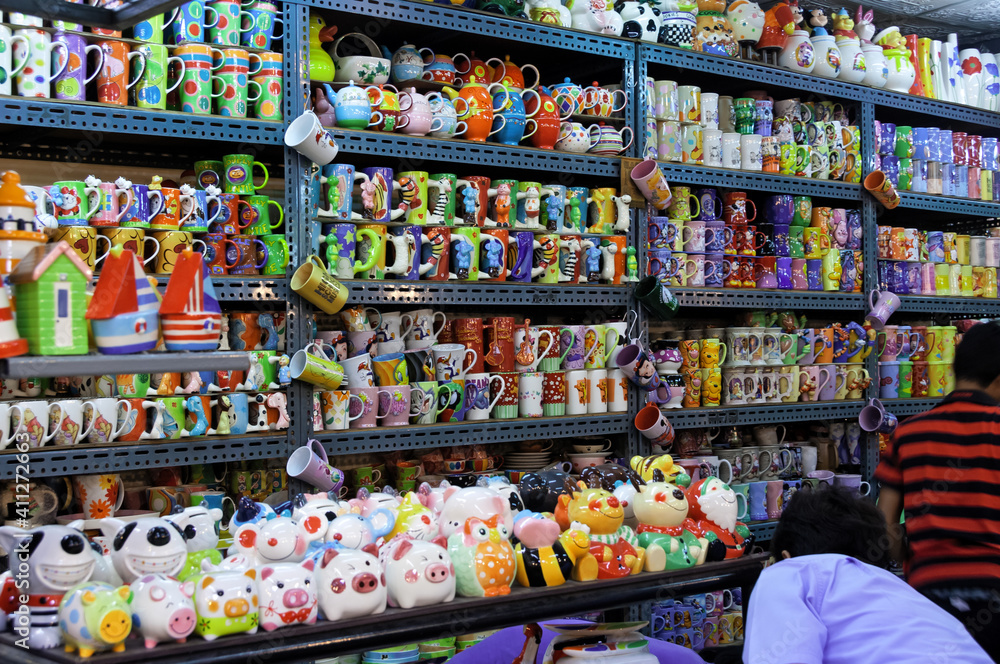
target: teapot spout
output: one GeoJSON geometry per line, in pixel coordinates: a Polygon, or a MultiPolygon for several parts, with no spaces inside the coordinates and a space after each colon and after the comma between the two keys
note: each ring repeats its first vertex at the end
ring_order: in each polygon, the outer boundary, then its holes
{"type": "Polygon", "coordinates": [[[385,45],[382,45],[380,48],[384,58],[391,60],[393,56],[393,55],[385,45]]]}
{"type": "Polygon", "coordinates": [[[443,92],[452,100],[456,99],[460,94],[453,88],[446,86],[442,88],[443,92]]]}

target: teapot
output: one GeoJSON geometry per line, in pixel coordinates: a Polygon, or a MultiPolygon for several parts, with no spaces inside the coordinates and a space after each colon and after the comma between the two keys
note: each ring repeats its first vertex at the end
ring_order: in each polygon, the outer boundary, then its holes
{"type": "Polygon", "coordinates": [[[431,111],[436,119],[440,120],[441,124],[440,129],[430,131],[430,136],[441,138],[450,138],[456,135],[465,133],[467,129],[466,123],[458,120],[458,112],[455,105],[460,105],[465,112],[468,106],[464,99],[459,98],[454,101],[440,97],[430,100],[431,111]]]}
{"type": "Polygon", "coordinates": [[[335,81],[342,82],[357,80],[364,84],[380,84],[388,82],[390,71],[390,61],[382,57],[377,45],[369,38],[363,34],[355,32],[341,36],[333,43],[330,54],[336,66],[335,81]],[[339,56],[339,48],[342,42],[350,37],[365,45],[368,54],[349,55],[339,56]]]}
{"type": "Polygon", "coordinates": [[[538,93],[532,89],[523,91],[503,85],[503,88],[507,93],[505,102],[498,108],[494,107],[494,127],[497,131],[497,141],[503,144],[517,146],[523,138],[532,136],[537,130],[538,126],[535,122],[535,128],[525,135],[526,120],[531,118],[539,112],[541,105],[536,102],[534,111],[529,114],[526,110],[524,98],[530,96],[539,97],[538,93]],[[497,123],[502,120],[504,125],[502,130],[497,128],[497,123]]]}
{"type": "Polygon", "coordinates": [[[401,117],[400,106],[397,89],[392,84],[384,84],[376,86],[368,86],[366,89],[373,112],[382,115],[375,123],[370,125],[380,131],[391,132],[404,127],[408,121],[406,118],[401,117]],[[378,99],[381,94],[381,100],[378,99]]]}
{"type": "Polygon", "coordinates": [[[474,51],[470,51],[470,56],[461,56],[467,59],[465,70],[459,72],[458,80],[463,84],[473,81],[482,85],[489,85],[492,81],[493,72],[494,70],[490,63],[495,62],[503,64],[498,58],[492,58],[484,62],[482,59],[476,56],[474,51]]]}
{"type": "Polygon", "coordinates": [[[457,54],[453,57],[434,53],[430,48],[423,48],[418,51],[423,58],[424,66],[423,72],[421,76],[423,80],[439,82],[449,84],[454,84],[459,73],[454,62],[454,58],[461,57],[468,59],[468,57],[461,53],[457,54]]]}
{"type": "Polygon", "coordinates": [[[596,143],[586,128],[580,122],[562,122],[560,126],[559,135],[555,145],[555,149],[561,151],[577,153],[584,153],[591,149],[596,143]]]}
{"type": "Polygon", "coordinates": [[[380,47],[383,55],[391,60],[390,79],[396,83],[420,78],[424,68],[424,60],[414,45],[405,44],[390,55],[388,48],[384,46],[380,47]]]}
{"type": "Polygon", "coordinates": [[[584,95],[584,87],[571,82],[570,77],[565,77],[563,83],[554,85],[547,89],[547,93],[555,98],[558,104],[560,114],[564,115],[568,118],[570,115],[582,113],[586,109],[584,95]]]}
{"type": "Polygon", "coordinates": [[[492,82],[503,84],[507,89],[519,91],[526,89],[535,89],[540,81],[540,77],[537,68],[530,64],[520,67],[510,61],[510,55],[505,55],[505,58],[500,67],[493,69],[492,82]],[[526,86],[523,71],[529,69],[535,73],[535,80],[530,86],[526,86]]]}
{"type": "Polygon", "coordinates": [[[327,26],[323,18],[315,14],[310,14],[309,37],[309,63],[311,80],[322,82],[333,82],[335,73],[335,66],[332,58],[322,47],[323,43],[332,42],[337,31],[337,26],[327,26]]]}
{"type": "Polygon", "coordinates": [[[461,90],[457,92],[452,88],[445,87],[444,92],[453,101],[461,97],[466,103],[467,107],[464,112],[459,113],[459,120],[465,121],[467,128],[464,137],[469,140],[484,142],[488,136],[498,132],[505,126],[506,120],[502,121],[499,128],[494,128],[494,110],[497,106],[498,100],[494,98],[493,93],[494,88],[498,88],[504,94],[504,101],[499,104],[501,108],[506,102],[507,92],[500,84],[493,84],[486,86],[471,81],[462,86],[461,90]]]}
{"type": "Polygon", "coordinates": [[[589,126],[588,130],[593,146],[589,149],[589,153],[604,155],[619,155],[631,146],[634,138],[633,130],[626,126],[620,131],[603,123],[589,126]],[[624,142],[623,135],[626,130],[629,134],[629,139],[627,143],[624,142]]]}
{"type": "Polygon", "coordinates": [[[328,98],[333,103],[338,127],[350,129],[364,129],[383,120],[382,114],[377,112],[373,113],[371,98],[373,94],[377,99],[376,104],[380,104],[382,100],[381,91],[376,87],[371,88],[356,86],[352,79],[347,86],[335,92],[329,84],[323,83],[328,98]]]}
{"type": "Polygon", "coordinates": [[[441,99],[440,93],[433,92],[425,96],[417,92],[415,88],[411,87],[403,89],[399,94],[399,102],[401,114],[408,120],[402,126],[401,132],[408,135],[422,136],[431,131],[440,130],[443,126],[443,122],[434,118],[431,108],[430,99],[441,99]]]}
{"type": "Polygon", "coordinates": [[[559,108],[560,102],[571,103],[567,98],[567,93],[557,93],[556,100],[552,98],[545,87],[541,87],[537,93],[537,99],[530,98],[525,101],[526,115],[531,118],[527,122],[534,125],[535,129],[529,134],[533,147],[544,149],[553,149],[559,137],[561,122],[569,118],[569,114],[561,115],[559,108]]]}
{"type": "Polygon", "coordinates": [[[628,95],[624,90],[618,89],[613,90],[599,86],[598,82],[594,81],[593,85],[583,90],[583,109],[587,114],[602,117],[608,117],[623,110],[628,105],[628,95]],[[620,106],[615,106],[614,100],[616,94],[620,94],[623,100],[620,106]]]}

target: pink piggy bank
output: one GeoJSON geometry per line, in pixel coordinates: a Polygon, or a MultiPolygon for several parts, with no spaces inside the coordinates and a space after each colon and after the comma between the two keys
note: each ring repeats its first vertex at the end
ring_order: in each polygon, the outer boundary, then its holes
{"type": "Polygon", "coordinates": [[[133,626],[143,637],[146,648],[152,648],[161,642],[175,641],[183,643],[194,630],[196,621],[193,598],[194,590],[194,582],[181,582],[163,574],[150,574],[142,577],[131,584],[132,595],[129,601],[131,609],[133,626]]]}
{"type": "Polygon", "coordinates": [[[258,593],[260,605],[260,626],[266,631],[297,624],[312,624],[316,622],[318,608],[317,584],[313,582],[314,561],[309,559],[300,564],[282,563],[261,567],[258,585],[258,593]]]}
{"type": "Polygon", "coordinates": [[[408,539],[398,535],[381,549],[380,556],[386,568],[386,582],[389,605],[405,609],[453,601],[456,593],[455,571],[450,555],[444,547],[445,541],[440,537],[434,542],[408,539]]]}
{"type": "Polygon", "coordinates": [[[449,487],[445,492],[445,500],[440,519],[440,534],[446,538],[462,529],[469,518],[475,517],[485,521],[497,514],[502,515],[502,521],[509,532],[513,532],[513,517],[509,500],[492,488],[476,487],[461,488],[449,487]]]}
{"type": "Polygon", "coordinates": [[[319,603],[325,619],[329,621],[383,613],[386,607],[387,595],[384,570],[378,558],[367,551],[348,549],[327,549],[324,553],[317,573],[318,583],[319,603]]]}

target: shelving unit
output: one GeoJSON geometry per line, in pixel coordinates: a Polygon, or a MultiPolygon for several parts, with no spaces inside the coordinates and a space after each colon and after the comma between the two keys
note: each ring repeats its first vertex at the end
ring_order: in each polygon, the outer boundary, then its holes
{"type": "Polygon", "coordinates": [[[0,375],[13,378],[123,374],[133,372],[137,366],[142,366],[145,373],[203,371],[214,370],[245,370],[249,368],[249,358],[246,352],[151,352],[129,355],[103,355],[94,353],[82,356],[22,356],[0,359],[0,375]]]}

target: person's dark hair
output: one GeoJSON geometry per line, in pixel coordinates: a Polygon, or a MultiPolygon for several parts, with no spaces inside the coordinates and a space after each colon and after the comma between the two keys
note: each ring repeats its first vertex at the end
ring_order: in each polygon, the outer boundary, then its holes
{"type": "Polygon", "coordinates": [[[975,325],[962,335],[962,339],[955,350],[954,369],[956,380],[965,380],[973,382],[984,388],[988,387],[1000,374],[1000,355],[997,351],[1000,346],[1000,322],[989,322],[975,325]]]}
{"type": "Polygon", "coordinates": [[[856,497],[852,492],[840,487],[828,487],[818,490],[799,490],[785,506],[771,542],[771,551],[776,561],[782,560],[782,551],[788,551],[791,557],[829,553],[848,555],[875,566],[886,568],[890,561],[887,529],[883,516],[870,500],[856,497]]]}

